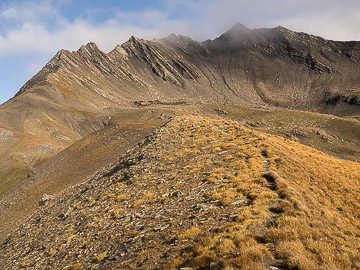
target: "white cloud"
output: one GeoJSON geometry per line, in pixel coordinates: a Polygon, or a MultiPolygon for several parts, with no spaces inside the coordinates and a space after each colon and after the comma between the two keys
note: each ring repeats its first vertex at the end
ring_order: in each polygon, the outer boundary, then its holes
{"type": "Polygon", "coordinates": [[[336,5],[334,1],[330,1],[321,8],[321,6],[297,14],[292,16],[285,16],[276,20],[281,24],[286,26],[291,29],[310,33],[321,36],[328,39],[339,40],[360,40],[360,30],[358,26],[360,25],[360,2],[355,2],[349,5],[345,1],[340,5],[336,5]]]}
{"type": "Polygon", "coordinates": [[[220,1],[214,0],[171,0],[169,6],[175,10],[178,6],[186,6],[192,17],[188,17],[190,24],[196,27],[195,35],[201,38],[213,38],[228,29],[237,22],[239,22],[251,28],[270,27],[281,25],[292,30],[301,31],[322,36],[329,39],[340,40],[360,40],[360,1],[356,0],[304,0],[300,1],[278,0],[224,0],[220,1]]]}
{"type": "Polygon", "coordinates": [[[54,16],[58,16],[58,12],[52,5],[53,1],[49,0],[42,0],[37,2],[31,1],[33,2],[25,1],[13,1],[13,5],[0,11],[0,15],[3,20],[13,22],[19,22],[32,21],[32,22],[44,20],[44,18],[53,18],[54,16]]]}
{"type": "Polygon", "coordinates": [[[59,13],[52,0],[40,0],[38,1],[14,1],[15,4],[0,12],[0,22],[4,22],[5,28],[0,36],[0,57],[6,55],[36,52],[53,53],[62,48],[73,50],[90,41],[94,41],[105,51],[109,51],[117,45],[125,41],[132,35],[150,39],[163,36],[173,32],[178,34],[189,35],[198,40],[216,37],[236,23],[240,22],[250,27],[273,27],[279,25],[295,30],[321,35],[327,38],[346,40],[360,39],[360,31],[358,27],[360,23],[360,2],[354,1],[317,0],[290,1],[280,0],[267,1],[261,0],[225,0],[221,1],[213,0],[177,0],[163,1],[165,8],[161,10],[152,9],[135,12],[118,12],[115,16],[95,25],[85,19],[77,19],[70,21],[59,13]],[[182,13],[177,13],[180,8],[182,13]]]}
{"type": "MultiPolygon", "coordinates": [[[[71,6],[76,0],[7,0],[1,3],[0,8],[0,60],[3,68],[1,81],[8,80],[0,85],[0,102],[6,100],[1,96],[7,91],[15,91],[20,88],[22,82],[36,73],[59,49],[76,50],[82,45],[92,41],[97,43],[100,48],[107,52],[125,41],[132,35],[148,39],[162,37],[172,33],[190,36],[197,40],[203,40],[216,37],[227,30],[238,21],[251,28],[258,27],[273,27],[280,25],[293,30],[306,32],[337,40],[360,40],[360,0],[304,0],[300,1],[276,0],[156,0],[162,8],[144,9],[129,12],[119,9],[115,12],[109,12],[109,17],[95,23],[84,14],[99,12],[88,7],[84,7],[83,17],[67,18],[59,8],[63,5],[71,6]],[[6,75],[6,66],[13,66],[15,61],[16,67],[6,75]]],[[[113,10],[103,1],[101,5],[107,10],[113,10]]]]}
{"type": "Polygon", "coordinates": [[[151,39],[155,37],[161,37],[172,32],[184,34],[189,33],[191,28],[187,22],[168,18],[166,14],[156,10],[147,10],[139,12],[119,12],[113,17],[107,20],[97,24],[92,24],[90,21],[78,18],[71,22],[57,12],[52,5],[50,0],[46,0],[33,4],[28,4],[24,6],[11,7],[0,12],[3,16],[0,21],[7,21],[7,27],[1,31],[0,38],[0,57],[12,54],[25,54],[35,52],[53,53],[62,48],[72,50],[76,50],[82,45],[92,41],[97,43],[104,51],[108,51],[127,40],[132,34],[143,38],[151,39]],[[52,20],[50,24],[48,20],[52,20]]]}

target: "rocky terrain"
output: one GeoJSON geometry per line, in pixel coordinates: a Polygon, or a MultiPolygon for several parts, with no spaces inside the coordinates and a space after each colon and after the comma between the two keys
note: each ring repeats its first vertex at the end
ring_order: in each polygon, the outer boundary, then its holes
{"type": "Polygon", "coordinates": [[[308,145],[337,158],[347,159],[358,161],[360,154],[360,121],[313,113],[307,113],[299,111],[281,110],[264,110],[218,104],[199,103],[193,104],[177,104],[169,105],[143,102],[137,109],[127,110],[113,115],[105,127],[81,139],[66,149],[32,170],[24,180],[4,194],[0,201],[0,240],[4,239],[10,232],[27,220],[31,213],[36,210],[42,198],[45,194],[53,196],[64,189],[91,177],[106,164],[113,161],[119,156],[124,155],[128,149],[140,142],[145,136],[177,115],[181,115],[185,111],[194,115],[207,115],[217,119],[230,119],[235,120],[243,126],[282,136],[282,137],[308,145]]]}
{"type": "Polygon", "coordinates": [[[173,34],[166,38],[149,41],[133,37],[107,54],[92,42],[73,52],[60,50],[42,70],[27,82],[14,97],[0,107],[0,263],[6,269],[286,269],[359,269],[359,240],[360,80],[360,42],[337,42],[279,27],[268,29],[250,29],[238,24],[216,39],[198,42],[186,37],[173,34]]]}
{"type": "Polygon", "coordinates": [[[360,42],[335,42],[302,33],[296,33],[282,27],[251,30],[238,24],[217,39],[199,43],[187,37],[172,35],[164,39],[148,41],[132,37],[128,41],[107,54],[102,52],[93,42],[81,47],[77,52],[61,51],[35,76],[20,89],[16,96],[31,92],[40,92],[41,88],[51,87],[60,98],[87,104],[102,110],[111,106],[116,107],[120,104],[127,105],[135,100],[194,99],[198,99],[235,104],[260,105],[272,105],[311,111],[332,111],[336,114],[349,115],[359,114],[358,90],[359,78],[355,75],[359,70],[360,42]],[[349,106],[341,113],[335,110],[336,105],[349,106]],[[88,94],[95,98],[90,99],[88,94]]]}
{"type": "Polygon", "coordinates": [[[193,116],[181,116],[176,118],[149,136],[124,156],[104,167],[92,178],[64,192],[55,199],[49,199],[13,234],[2,243],[0,251],[0,260],[5,269],[226,269],[358,269],[360,265],[359,248],[360,242],[358,217],[360,213],[359,197],[360,165],[354,162],[338,160],[325,155],[320,152],[289,140],[248,129],[234,122],[193,116]]]}
{"type": "Polygon", "coordinates": [[[25,221],[38,207],[44,196],[50,195],[51,196],[69,187],[90,177],[108,163],[116,160],[117,156],[125,154],[128,149],[134,146],[155,129],[165,122],[164,120],[158,120],[154,119],[152,122],[132,121],[126,121],[112,125],[89,135],[59,153],[34,169],[28,175],[21,183],[11,189],[3,195],[0,201],[0,239],[3,239],[7,234],[25,221]]]}
{"type": "Polygon", "coordinates": [[[171,35],[167,38],[148,41],[132,37],[126,42],[108,53],[103,52],[94,43],[90,43],[73,52],[62,50],[57,53],[41,71],[28,81],[12,99],[0,107],[1,156],[0,177],[1,186],[0,194],[4,193],[19,182],[34,168],[52,156],[86,135],[103,127],[109,117],[115,113],[135,106],[143,101],[179,102],[199,100],[208,103],[219,103],[261,107],[278,107],[356,117],[360,115],[359,96],[359,65],[360,42],[343,42],[331,41],[303,33],[297,33],[281,27],[269,29],[250,29],[238,24],[217,39],[199,42],[183,36],[171,35]]]}

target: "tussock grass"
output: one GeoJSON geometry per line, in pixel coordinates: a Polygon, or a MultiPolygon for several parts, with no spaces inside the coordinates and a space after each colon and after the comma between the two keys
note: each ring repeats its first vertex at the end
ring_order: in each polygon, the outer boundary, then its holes
{"type": "MultiPolygon", "coordinates": [[[[217,120],[196,116],[182,116],[176,118],[160,130],[143,150],[147,155],[133,172],[132,181],[113,184],[107,180],[110,188],[106,188],[97,196],[89,196],[84,203],[81,218],[86,225],[79,234],[76,226],[69,226],[61,245],[55,247],[57,251],[51,259],[55,259],[71,245],[75,249],[83,234],[100,231],[106,219],[109,229],[114,222],[122,225],[116,228],[122,234],[113,249],[107,249],[104,257],[100,255],[105,249],[92,250],[85,263],[113,263],[106,256],[112,258],[118,247],[126,243],[136,251],[129,260],[133,262],[142,260],[144,269],[153,268],[153,263],[161,261],[160,269],[178,269],[188,267],[196,269],[267,269],[271,266],[278,266],[282,269],[360,269],[359,241],[360,215],[360,167],[358,163],[334,159],[315,150],[282,138],[247,129],[231,121],[217,120]],[[67,243],[66,239],[76,232],[78,236],[67,243]],[[144,222],[152,223],[151,227],[144,222]]],[[[46,231],[35,227],[32,240],[45,235],[46,231]]],[[[89,237],[84,243],[86,247],[93,247],[98,241],[89,237]]],[[[51,242],[48,250],[54,247],[51,242]]]]}
{"type": "Polygon", "coordinates": [[[98,263],[100,263],[108,257],[106,253],[107,252],[104,252],[98,255],[94,256],[93,261],[93,262],[98,263]]]}
{"type": "Polygon", "coordinates": [[[179,234],[178,238],[179,240],[190,239],[194,238],[201,233],[201,229],[197,227],[193,227],[187,230],[183,233],[179,234]]]}
{"type": "MultiPolygon", "coordinates": [[[[207,265],[211,262],[215,262],[224,269],[265,269],[271,262],[283,264],[292,269],[356,269],[360,267],[360,256],[358,250],[360,246],[359,224],[360,204],[359,190],[360,182],[360,165],[353,162],[334,159],[316,150],[283,138],[246,129],[232,122],[192,116],[184,116],[169,124],[171,128],[185,132],[179,140],[182,147],[175,152],[174,159],[198,155],[196,160],[203,165],[198,171],[211,170],[205,180],[213,187],[205,194],[210,200],[225,207],[231,207],[235,201],[244,201],[231,212],[237,217],[228,225],[198,242],[194,247],[190,264],[197,267],[207,265]],[[186,146],[191,144],[191,152],[186,146]]],[[[196,172],[197,164],[191,164],[191,171],[196,172]]],[[[189,170],[182,170],[180,174],[188,174],[189,170]]]]}

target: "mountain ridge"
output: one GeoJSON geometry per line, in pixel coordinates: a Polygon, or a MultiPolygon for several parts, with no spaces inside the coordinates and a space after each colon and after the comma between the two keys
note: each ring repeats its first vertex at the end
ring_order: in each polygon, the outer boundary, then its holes
{"type": "MultiPolygon", "coordinates": [[[[319,150],[328,155],[343,159],[347,159],[359,162],[358,158],[360,154],[360,122],[353,119],[346,119],[318,114],[287,110],[264,110],[219,104],[176,102],[138,102],[137,108],[126,110],[111,116],[103,122],[104,127],[78,140],[59,153],[53,153],[49,156],[43,157],[45,161],[32,167],[32,169],[23,173],[19,184],[13,182],[13,187],[1,196],[0,203],[0,242],[5,236],[27,220],[32,212],[38,208],[38,203],[42,201],[42,196],[57,196],[63,189],[89,178],[98,170],[100,165],[111,161],[134,144],[138,142],[136,138],[147,132],[147,127],[156,126],[181,115],[185,112],[189,114],[206,116],[216,119],[228,119],[249,128],[275,135],[310,146],[319,150]]],[[[7,139],[10,142],[17,137],[11,137],[9,132],[7,139]]],[[[6,182],[2,182],[2,188],[6,187],[6,182]]],[[[14,182],[14,175],[10,177],[14,182]]],[[[4,151],[4,156],[8,158],[4,151]]],[[[29,150],[34,151],[33,147],[29,150]]]]}
{"type": "MultiPolygon", "coordinates": [[[[178,45],[173,47],[177,52],[181,52],[180,57],[189,59],[191,56],[184,54],[184,48],[188,49],[188,44],[191,44],[193,51],[202,54],[206,57],[206,52],[215,47],[233,49],[234,44],[241,47],[249,45],[248,51],[253,46],[257,47],[269,54],[275,54],[276,57],[285,57],[289,58],[293,61],[318,73],[340,73],[329,66],[334,60],[324,53],[325,49],[329,51],[333,50],[350,59],[356,60],[359,55],[360,47],[359,42],[336,42],[303,33],[299,33],[280,27],[271,28],[249,29],[239,24],[212,41],[198,42],[186,37],[173,36],[153,41],[147,41],[132,37],[122,45],[118,45],[132,56],[134,56],[139,60],[144,60],[154,73],[165,81],[167,80],[179,87],[184,89],[186,79],[195,79],[205,75],[203,69],[199,70],[188,63],[177,62],[173,63],[168,62],[164,64],[164,59],[159,59],[154,51],[159,50],[163,52],[167,48],[156,46],[156,41],[168,45],[178,45]],[[309,48],[314,45],[323,47],[320,51],[321,55],[314,55],[309,48]],[[233,40],[227,40],[226,35],[235,39],[233,40]],[[250,44],[242,44],[241,40],[245,41],[250,44]],[[340,49],[333,48],[337,46],[343,47],[340,49]],[[273,44],[279,44],[275,48],[273,44]],[[150,49],[154,46],[154,50],[150,49]],[[322,60],[318,60],[321,56],[322,60]]],[[[102,71],[116,74],[116,72],[112,72],[113,63],[107,63],[117,60],[115,56],[115,49],[107,54],[102,52],[94,43],[90,43],[76,51],[80,54],[91,51],[98,56],[102,54],[106,58],[100,57],[100,63],[104,62],[108,64],[101,65],[102,71]],[[105,56],[110,56],[110,60],[105,56]]],[[[16,95],[20,95],[32,86],[31,79],[16,95]]],[[[131,77],[127,71],[124,77],[131,77]]],[[[324,94],[332,94],[330,89],[324,94]]],[[[235,92],[240,91],[235,86],[235,92]]],[[[265,99],[265,103],[268,103],[269,99],[265,99]]],[[[48,71],[44,70],[39,75],[48,71]]],[[[166,55],[166,61],[170,58],[166,55]]],[[[229,88],[225,81],[225,87],[229,88]]],[[[304,110],[310,110],[307,106],[304,110]]],[[[118,72],[119,68],[114,69],[118,72]]],[[[128,59],[129,55],[124,57],[128,59]]],[[[123,60],[120,64],[124,64],[123,60]]],[[[319,102],[325,102],[321,100],[319,102]]]]}
{"type": "Polygon", "coordinates": [[[356,269],[360,267],[359,246],[359,220],[360,92],[360,42],[339,42],[289,30],[282,27],[253,29],[238,24],[218,38],[201,42],[173,34],[163,39],[144,40],[133,36],[106,54],[92,41],[75,51],[61,50],[6,103],[0,106],[0,263],[7,269],[25,268],[40,269],[177,269],[185,270],[284,269],[356,269]]]}
{"type": "Polygon", "coordinates": [[[42,206],[10,237],[2,243],[0,250],[0,260],[7,269],[19,268],[88,269],[258,269],[355,269],[359,267],[360,257],[356,253],[359,241],[357,215],[360,210],[356,197],[359,187],[359,163],[337,160],[311,148],[283,138],[245,128],[232,121],[183,114],[173,119],[115,161],[102,168],[96,175],[54,198],[45,198],[42,206]]]}
{"type": "MultiPolygon", "coordinates": [[[[335,42],[278,27],[270,29],[250,29],[238,25],[216,39],[202,42],[198,42],[184,36],[171,35],[165,38],[148,41],[131,36],[128,41],[116,47],[108,53],[103,52],[95,43],[89,43],[72,52],[61,49],[45,66],[42,70],[27,82],[11,100],[0,106],[0,126],[7,132],[12,132],[23,138],[31,138],[35,141],[45,141],[44,147],[50,148],[48,154],[43,154],[41,143],[36,155],[23,139],[13,144],[11,158],[4,158],[5,169],[0,173],[7,183],[12,182],[10,175],[12,166],[20,166],[22,171],[28,173],[31,169],[25,156],[32,155],[30,164],[39,164],[54,153],[96,130],[103,127],[103,123],[113,114],[125,109],[134,108],[143,101],[178,102],[194,102],[217,103],[269,109],[284,108],[332,114],[343,116],[359,117],[360,113],[360,78],[356,75],[360,69],[360,42],[335,42]],[[223,37],[230,34],[236,38],[232,42],[223,37]]],[[[27,175],[21,173],[16,178],[15,184],[27,175]]],[[[1,148],[6,149],[9,145],[5,143],[1,148]]]]}

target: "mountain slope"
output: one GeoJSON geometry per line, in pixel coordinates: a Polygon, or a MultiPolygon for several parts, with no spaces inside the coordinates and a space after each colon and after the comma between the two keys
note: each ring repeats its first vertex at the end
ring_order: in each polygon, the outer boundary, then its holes
{"type": "Polygon", "coordinates": [[[210,102],[273,108],[278,106],[294,109],[330,113],[342,116],[360,116],[359,95],[360,43],[328,41],[321,38],[291,31],[281,27],[251,30],[241,25],[237,25],[213,41],[197,42],[186,37],[173,35],[163,39],[148,41],[132,37],[126,42],[109,53],[104,53],[94,43],[90,43],[74,52],[63,50],[59,51],[44,68],[24,85],[13,99],[0,106],[0,130],[1,134],[0,147],[0,170],[1,194],[17,184],[34,168],[81,138],[103,127],[111,115],[122,110],[134,107],[134,102],[159,100],[163,102],[176,102],[180,100],[210,102]]]}
{"type": "Polygon", "coordinates": [[[165,120],[153,119],[145,121],[128,121],[116,122],[105,128],[91,134],[83,138],[37,167],[19,184],[8,191],[1,197],[0,204],[0,242],[4,238],[21,224],[26,221],[29,217],[38,207],[44,198],[52,197],[69,187],[77,184],[92,176],[105,165],[110,162],[116,160],[117,156],[125,154],[128,149],[133,147],[140,142],[156,128],[165,123],[165,120]]]}
{"type": "Polygon", "coordinates": [[[242,125],[269,133],[280,135],[286,138],[306,144],[332,156],[354,160],[358,160],[360,153],[360,125],[359,121],[326,115],[298,111],[282,110],[264,110],[242,107],[234,105],[199,103],[164,104],[143,102],[137,109],[125,110],[112,116],[108,121],[105,127],[86,136],[32,170],[22,182],[5,193],[0,200],[0,241],[13,232],[19,225],[23,224],[36,209],[43,198],[56,196],[69,186],[78,184],[91,177],[104,165],[122,155],[155,127],[160,125],[177,115],[181,115],[185,111],[189,114],[208,116],[215,118],[235,120],[242,125]]]}
{"type": "Polygon", "coordinates": [[[251,30],[238,24],[215,40],[200,43],[185,37],[173,35],[159,40],[147,41],[132,37],[125,43],[107,54],[103,52],[93,43],[83,46],[76,52],[61,51],[32,79],[24,85],[17,95],[29,92],[36,92],[37,88],[49,86],[65,99],[87,104],[101,109],[118,104],[127,105],[137,99],[153,100],[160,99],[196,98],[205,100],[239,104],[264,105],[273,105],[312,111],[331,111],[345,115],[359,114],[358,100],[359,78],[355,75],[359,72],[360,42],[335,42],[302,33],[296,33],[281,27],[251,30]],[[349,107],[341,112],[334,110],[336,104],[349,107]]]}
{"type": "Polygon", "coordinates": [[[47,95],[41,97],[33,93],[29,93],[9,101],[0,107],[0,132],[1,136],[0,143],[0,159],[1,163],[0,170],[0,183],[1,181],[0,195],[23,179],[29,172],[49,158],[83,137],[96,130],[102,128],[108,117],[96,111],[74,106],[68,106],[60,101],[54,99],[47,95]]]}
{"type": "Polygon", "coordinates": [[[306,146],[275,136],[244,128],[234,122],[193,116],[182,116],[176,118],[116,162],[110,163],[93,178],[65,192],[60,196],[49,201],[0,246],[0,260],[5,269],[23,268],[44,269],[117,269],[177,269],[187,267],[191,269],[269,269],[290,269],[356,269],[360,267],[359,247],[360,243],[358,216],[360,212],[359,197],[360,167],[358,163],[334,159],[306,146]]]}

